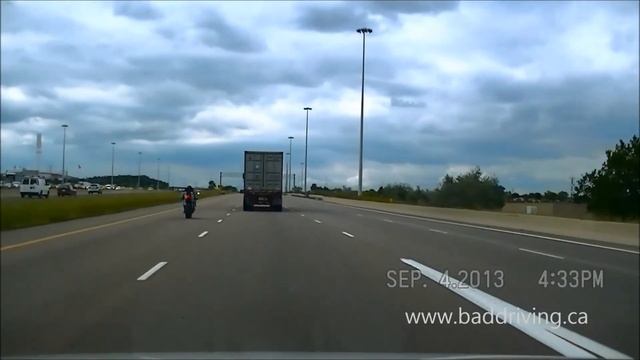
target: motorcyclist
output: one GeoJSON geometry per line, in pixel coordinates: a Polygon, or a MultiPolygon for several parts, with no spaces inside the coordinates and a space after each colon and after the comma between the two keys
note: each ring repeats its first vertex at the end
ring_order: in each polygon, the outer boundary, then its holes
{"type": "Polygon", "coordinates": [[[194,212],[196,207],[197,193],[190,184],[184,190],[183,194],[182,195],[182,200],[184,200],[187,195],[191,195],[190,196],[192,200],[194,212]]]}

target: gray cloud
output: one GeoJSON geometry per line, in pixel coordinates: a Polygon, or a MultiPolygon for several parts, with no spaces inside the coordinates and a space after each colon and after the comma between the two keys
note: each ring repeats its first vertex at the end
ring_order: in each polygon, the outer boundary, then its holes
{"type": "Polygon", "coordinates": [[[356,27],[369,25],[371,21],[368,16],[368,13],[359,7],[357,1],[350,4],[342,4],[332,7],[320,6],[304,10],[297,20],[297,25],[301,28],[323,32],[332,32],[355,31],[356,27]]]}
{"type": "Polygon", "coordinates": [[[297,25],[301,28],[322,32],[332,32],[355,31],[356,27],[365,26],[375,27],[379,23],[374,16],[380,16],[395,21],[399,14],[437,14],[441,12],[455,10],[458,6],[458,1],[345,1],[332,6],[325,6],[305,7],[297,19],[297,25]]]}
{"type": "Polygon", "coordinates": [[[144,1],[116,1],[113,5],[113,11],[114,15],[123,16],[138,20],[153,20],[161,18],[163,15],[148,2],[144,1]]]}
{"type": "Polygon", "coordinates": [[[251,52],[257,52],[265,50],[266,46],[259,32],[252,32],[230,25],[222,16],[215,12],[210,11],[197,22],[197,27],[200,31],[201,40],[205,44],[212,47],[219,47],[226,50],[246,53],[251,52]]]}
{"type": "Polygon", "coordinates": [[[426,103],[422,101],[412,100],[403,99],[403,98],[392,97],[391,100],[391,106],[396,107],[417,108],[422,108],[426,107],[426,103]]]}
{"type": "Polygon", "coordinates": [[[372,14],[378,14],[386,17],[395,19],[398,14],[436,14],[457,9],[460,1],[451,1],[447,0],[437,1],[400,1],[364,1],[360,3],[360,5],[369,9],[372,14]]]}

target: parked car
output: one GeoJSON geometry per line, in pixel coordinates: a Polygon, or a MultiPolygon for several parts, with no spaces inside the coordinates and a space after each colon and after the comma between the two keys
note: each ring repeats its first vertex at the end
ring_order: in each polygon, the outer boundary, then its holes
{"type": "Polygon", "coordinates": [[[11,183],[12,187],[17,188],[18,188],[22,185],[21,184],[19,181],[15,181],[11,183]]]}
{"type": "Polygon", "coordinates": [[[106,190],[113,190],[114,186],[113,188],[111,184],[106,184],[108,185],[104,185],[103,189],[106,190]]]}
{"type": "Polygon", "coordinates": [[[102,189],[100,185],[98,184],[91,184],[87,187],[88,193],[89,194],[102,194],[102,189]]]}
{"type": "Polygon", "coordinates": [[[20,192],[21,197],[29,196],[30,197],[35,196],[48,198],[49,194],[49,186],[44,179],[36,177],[25,177],[22,182],[19,186],[20,192]]]}
{"type": "Polygon", "coordinates": [[[57,194],[59,197],[64,196],[76,196],[78,192],[74,189],[72,185],[67,183],[68,184],[63,184],[59,186],[57,190],[57,194]]]}

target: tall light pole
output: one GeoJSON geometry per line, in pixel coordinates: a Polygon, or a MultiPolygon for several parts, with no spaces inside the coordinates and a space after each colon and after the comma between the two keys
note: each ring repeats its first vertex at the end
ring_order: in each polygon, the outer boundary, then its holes
{"type": "Polygon", "coordinates": [[[308,139],[308,112],[313,109],[310,107],[305,107],[304,109],[306,112],[306,122],[305,143],[305,151],[304,172],[304,190],[305,196],[307,193],[307,167],[308,139]]]}
{"type": "MultiPolygon", "coordinates": [[[[284,192],[287,192],[289,184],[288,185],[289,179],[289,165],[288,159],[285,159],[285,181],[284,192]]],[[[291,154],[288,152],[284,154],[286,156],[291,154]]]]}
{"type": "Polygon", "coordinates": [[[300,181],[302,181],[302,179],[304,176],[304,164],[306,163],[302,162],[300,163],[301,169],[300,181]]]}
{"type": "Polygon", "coordinates": [[[64,124],[60,126],[63,128],[63,145],[62,164],[62,179],[61,183],[64,183],[65,179],[65,162],[66,142],[66,130],[68,126],[67,124],[64,124]]]}
{"type": "Polygon", "coordinates": [[[287,180],[288,186],[288,191],[292,190],[291,189],[291,179],[292,159],[292,141],[294,138],[293,136],[289,136],[288,139],[290,140],[289,157],[289,161],[288,176],[287,180]]]}
{"type": "Polygon", "coordinates": [[[111,176],[111,185],[113,191],[114,183],[114,164],[115,146],[116,142],[111,142],[112,148],[112,157],[111,176]]]}
{"type": "Polygon", "coordinates": [[[359,168],[358,191],[358,196],[362,196],[363,158],[363,120],[364,98],[364,82],[365,60],[365,42],[366,34],[372,33],[372,30],[369,28],[361,28],[356,31],[362,34],[363,43],[362,70],[362,76],[361,99],[360,139],[359,164],[359,168]]]}
{"type": "Polygon", "coordinates": [[[140,188],[140,184],[141,168],[141,158],[142,152],[138,152],[139,157],[138,162],[138,175],[137,184],[137,188],[140,188]]]}
{"type": "Polygon", "coordinates": [[[157,158],[157,181],[156,190],[159,190],[159,182],[160,174],[160,166],[159,161],[160,163],[160,158],[157,158]]]}

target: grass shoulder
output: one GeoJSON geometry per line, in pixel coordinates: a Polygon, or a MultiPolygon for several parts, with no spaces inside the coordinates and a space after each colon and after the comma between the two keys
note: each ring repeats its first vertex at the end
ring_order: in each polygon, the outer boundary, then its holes
{"type": "MultiPolygon", "coordinates": [[[[0,205],[0,230],[9,230],[75,219],[121,212],[141,208],[173,203],[179,203],[180,194],[173,191],[152,191],[148,192],[101,195],[66,197],[50,197],[49,199],[3,198],[0,205]]],[[[215,190],[201,191],[200,199],[223,194],[226,192],[215,190]]]]}

